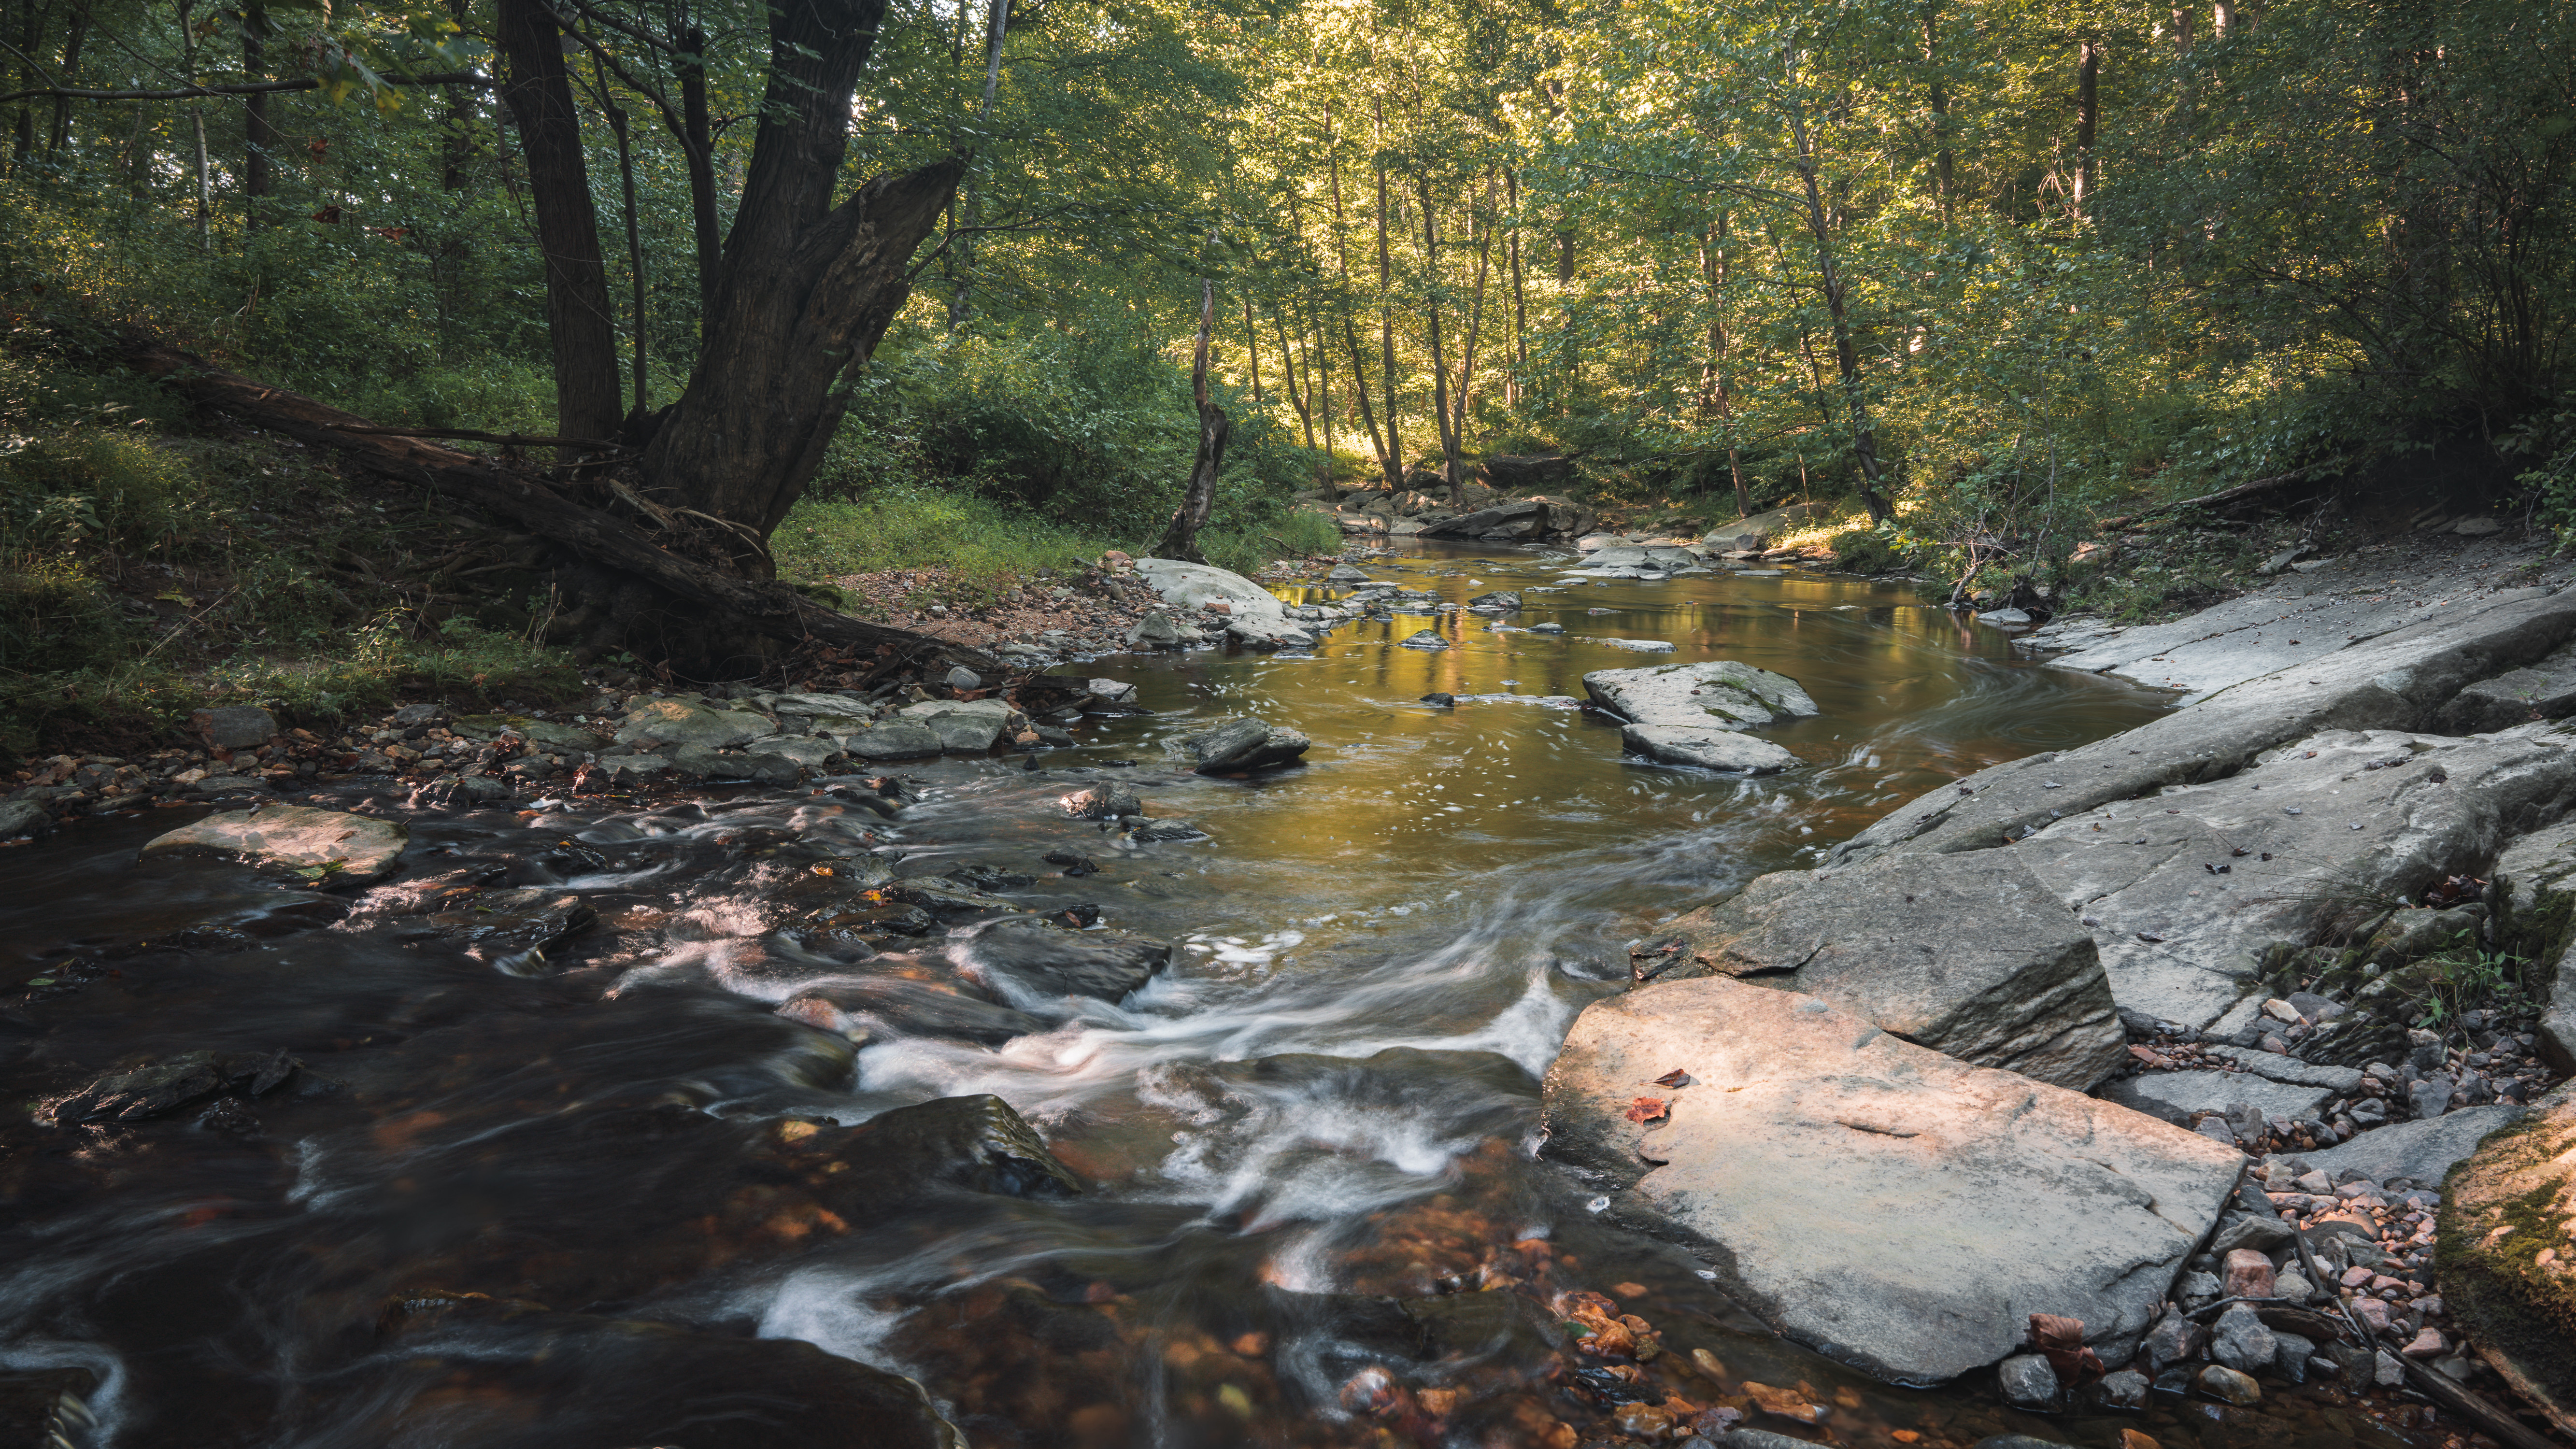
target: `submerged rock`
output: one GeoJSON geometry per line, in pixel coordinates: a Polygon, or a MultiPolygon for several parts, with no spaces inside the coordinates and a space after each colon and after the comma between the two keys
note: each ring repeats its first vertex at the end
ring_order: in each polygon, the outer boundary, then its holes
{"type": "Polygon", "coordinates": [[[1546,1082],[1549,1153],[1601,1175],[1612,1191],[1612,1216],[1692,1249],[1728,1293],[1790,1336],[1896,1382],[1929,1383],[1995,1362],[2016,1350],[2034,1311],[2080,1318],[2092,1343],[2136,1335],[2154,1320],[2178,1271],[2224,1207],[2244,1161],[2240,1153],[2151,1118],[2007,1072],[1973,1067],[1901,1039],[1813,997],[1719,977],[1649,987],[1594,1003],[1580,1015],[1546,1082]],[[1680,1089],[1656,1085],[1677,1069],[1691,1079],[1680,1089]]]}
{"type": "Polygon", "coordinates": [[[2128,1062],[2125,1037],[2092,936],[2019,860],[2004,851],[1950,857],[1902,857],[1839,873],[1786,872],[1759,878],[1732,901],[1685,917],[1670,928],[1690,944],[1691,961],[1679,970],[1774,979],[1918,1043],[1978,1065],[2006,1069],[2074,1090],[2086,1090],[2128,1062]]]}
{"type": "Polygon", "coordinates": [[[1195,762],[1194,771],[1200,774],[1223,774],[1275,768],[1299,762],[1311,745],[1311,739],[1293,728],[1269,724],[1255,716],[1228,721],[1207,730],[1181,737],[1179,743],[1195,762]]]}
{"type": "Polygon", "coordinates": [[[722,710],[691,697],[675,696],[646,700],[631,710],[620,722],[613,743],[630,747],[637,752],[652,752],[692,744],[715,750],[730,749],[779,732],[777,724],[767,716],[753,711],[722,710]]]}
{"type": "Polygon", "coordinates": [[[1108,930],[1071,930],[1026,916],[994,922],[963,947],[970,974],[1004,994],[1035,1002],[1078,994],[1116,1003],[1168,966],[1173,948],[1168,943],[1108,930]]]}
{"type": "Polygon", "coordinates": [[[140,849],[142,858],[202,851],[227,854],[253,865],[295,873],[318,881],[360,883],[376,880],[392,869],[408,841],[408,828],[399,822],[308,807],[274,804],[247,811],[219,813],[154,838],[140,849]]]}

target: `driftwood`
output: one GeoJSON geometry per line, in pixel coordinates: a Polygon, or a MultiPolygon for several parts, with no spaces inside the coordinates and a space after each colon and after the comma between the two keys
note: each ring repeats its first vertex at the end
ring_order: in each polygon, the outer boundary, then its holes
{"type": "Polygon", "coordinates": [[[921,658],[943,658],[984,672],[998,669],[997,661],[977,649],[838,613],[786,586],[744,578],[680,556],[639,525],[568,497],[544,478],[401,432],[389,432],[309,398],[214,368],[203,360],[138,332],[127,335],[125,360],[197,404],[337,454],[369,473],[415,486],[513,524],[594,565],[634,578],[696,610],[708,611],[750,633],[792,643],[812,642],[872,653],[888,645],[921,658]]]}
{"type": "Polygon", "coordinates": [[[2350,459],[2334,459],[2301,467],[2282,474],[2259,479],[2206,495],[2160,504],[2137,513],[2098,520],[2096,527],[2105,530],[2127,526],[2160,514],[2189,508],[2225,506],[2299,483],[2313,480],[2319,473],[2346,465],[2350,459]]]}

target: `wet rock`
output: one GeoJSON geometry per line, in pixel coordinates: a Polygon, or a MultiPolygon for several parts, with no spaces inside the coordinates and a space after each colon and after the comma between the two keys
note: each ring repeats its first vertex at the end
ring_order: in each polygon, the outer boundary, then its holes
{"type": "Polygon", "coordinates": [[[1979,1065],[2006,1069],[2061,1086],[2085,1090],[2127,1062],[2126,1042],[2091,935],[2010,852],[1987,852],[1949,857],[1903,857],[1831,874],[1785,872],[1760,878],[1733,900],[1684,917],[1664,929],[1689,943],[1690,962],[1675,971],[1763,977],[1824,1000],[1914,1042],[1979,1065]]]}
{"type": "Polygon", "coordinates": [[[51,828],[51,817],[44,807],[33,799],[0,801],[0,840],[11,839],[43,833],[51,828]]]}
{"type": "Polygon", "coordinates": [[[884,723],[846,736],[843,742],[850,755],[869,761],[924,758],[942,753],[943,743],[939,735],[926,725],[911,720],[884,723]]]}
{"type": "Polygon", "coordinates": [[[1721,1289],[1789,1335],[1894,1381],[1929,1382],[1995,1362],[2017,1349],[2033,1311],[2078,1317],[2100,1342],[2139,1333],[2159,1311],[2173,1276],[2217,1217],[2238,1177],[2242,1156],[2161,1122],[2014,1074],[1974,1067],[1904,1041],[1816,998],[1720,977],[1656,985],[1593,1003],[1578,1019],[1546,1082],[1548,1153],[1599,1174],[1612,1193],[1612,1218],[1690,1247],[1718,1274],[1721,1289]],[[1650,1129],[1628,1115],[1641,1094],[1667,1102],[1670,1113],[1650,1129]],[[1655,1082],[1678,1068],[1692,1084],[1663,1090],[1655,1082]],[[2008,1234],[1968,1228],[2000,1221],[2016,1225],[2008,1234]]]}
{"type": "Polygon", "coordinates": [[[1027,1198],[1063,1198],[1081,1195],[1083,1183],[1049,1153],[1042,1137],[1003,1100],[989,1094],[940,1099],[883,1113],[848,1131],[831,1149],[845,1161],[914,1183],[938,1183],[975,1192],[1027,1198]]]}
{"type": "Polygon", "coordinates": [[[1254,716],[1228,721],[1202,732],[1181,736],[1179,744],[1194,762],[1194,772],[1205,775],[1228,774],[1281,767],[1298,762],[1311,746],[1310,738],[1290,727],[1271,724],[1254,716]]]}
{"type": "Polygon", "coordinates": [[[1727,729],[1697,726],[1671,727],[1632,724],[1622,727],[1622,745],[1637,755],[1656,762],[1751,775],[1775,774],[1798,766],[1798,757],[1780,745],[1727,729]]]}
{"type": "Polygon", "coordinates": [[[866,975],[837,981],[802,992],[779,1008],[779,1013],[857,1038],[872,1025],[894,1036],[936,1036],[994,1045],[1048,1030],[1052,1023],[1038,1017],[985,999],[953,985],[892,975],[866,975]]]}
{"type": "Polygon", "coordinates": [[[2176,1307],[2170,1307],[2150,1327],[2141,1341],[2140,1350],[2153,1371],[2160,1373],[2168,1366],[2189,1361],[2197,1355],[2206,1340],[2206,1331],[2176,1307]]]}
{"type": "Polygon", "coordinates": [[[1125,642],[1132,646],[1155,648],[1177,647],[1198,637],[1194,630],[1185,632],[1165,611],[1155,610],[1147,612],[1125,636],[1125,642]]]}
{"type": "Polygon", "coordinates": [[[99,1383],[97,1375],[85,1367],[0,1370],[0,1445],[42,1446],[46,1449],[89,1442],[85,1428],[95,1422],[87,1403],[99,1383]]]}
{"type": "Polygon", "coordinates": [[[2486,1137],[2519,1119],[2525,1109],[2506,1105],[2461,1108],[2438,1118],[2394,1124],[2358,1135],[2337,1147],[2300,1154],[2301,1161],[2337,1180],[2356,1173],[2379,1183],[2401,1178],[2420,1183],[2439,1184],[2454,1164],[2472,1155],[2486,1137]]]}
{"type": "Polygon", "coordinates": [[[1730,660],[1590,672],[1582,680],[1594,703],[1627,721],[1622,743],[1648,757],[1668,762],[1766,773],[1794,766],[1796,757],[1774,743],[1750,740],[1739,732],[1749,727],[1818,713],[1815,704],[1792,679],[1730,660]]]}
{"type": "Polygon", "coordinates": [[[1134,793],[1114,786],[1102,785],[1085,788],[1063,797],[1059,802],[1060,808],[1070,818],[1090,820],[1108,820],[1140,815],[1144,812],[1142,802],[1134,793]]]}
{"type": "Polygon", "coordinates": [[[1548,635],[1563,635],[1566,631],[1562,624],[1551,621],[1531,625],[1529,632],[1533,634],[1548,635]]]}
{"type": "Polygon", "coordinates": [[[657,752],[693,744],[712,750],[731,749],[779,732],[772,719],[756,712],[719,709],[692,697],[672,696],[641,701],[620,721],[613,742],[637,752],[657,752]]]}
{"type": "Polygon", "coordinates": [[[2125,1369],[2105,1375],[2096,1389],[2098,1401],[2105,1407],[2122,1410],[2136,1410],[2144,1407],[2151,1381],[2146,1375],[2133,1369],[2125,1369]]]}
{"type": "Polygon", "coordinates": [[[1517,610],[1523,607],[1523,599],[1520,591],[1508,590],[1497,590],[1473,597],[1468,601],[1469,607],[1489,608],[1503,610],[1517,610]]]}
{"type": "Polygon", "coordinates": [[[2283,1054],[2223,1045],[2211,1045],[2204,1048],[2206,1055],[2238,1064],[2254,1074],[2273,1082],[2324,1088],[2336,1094],[2349,1094],[2361,1088],[2363,1075],[2359,1068],[2311,1063],[2283,1054]]]}
{"type": "Polygon", "coordinates": [[[541,888],[527,888],[476,893],[427,918],[429,924],[441,933],[466,943],[477,958],[492,962],[508,962],[527,970],[536,964],[527,960],[597,923],[595,912],[579,895],[541,888]]]}
{"type": "MultiPolygon", "coordinates": [[[[2278,1356],[2278,1344],[2271,1330],[2263,1324],[2252,1305],[2238,1302],[2221,1313],[2212,1328],[2211,1354],[2218,1362],[2243,1374],[2252,1374],[2271,1368],[2278,1356]]],[[[2265,1276],[2270,1276],[2267,1262],[2265,1276]]]]}
{"type": "Polygon", "coordinates": [[[752,742],[746,749],[746,754],[753,756],[776,756],[804,769],[819,770],[844,757],[845,751],[827,739],[776,737],[752,742]]]}
{"type": "Polygon", "coordinates": [[[2005,1358],[1997,1367],[1998,1388],[2005,1401],[2017,1408],[2041,1412],[2052,1411],[2060,1405],[2061,1395],[2056,1373],[2046,1358],[2037,1354],[2023,1354],[2005,1358]]]}
{"type": "Polygon", "coordinates": [[[281,1049],[273,1053],[193,1051],[102,1076],[53,1104],[48,1114],[56,1125],[66,1127],[88,1122],[132,1123],[158,1117],[196,1104],[219,1092],[232,1091],[260,1097],[280,1085],[299,1070],[302,1063],[281,1049]]]}
{"type": "Polygon", "coordinates": [[[2442,1297],[2455,1322],[2513,1388],[2542,1408],[2562,1434],[2576,1434],[2576,1343],[2565,1327],[2576,1318],[2576,1216],[2576,1084],[2567,1084],[2538,1099],[2524,1119],[2493,1134],[2448,1177],[2438,1220],[2442,1297]]]}
{"type": "Polygon", "coordinates": [[[233,750],[252,749],[271,743],[279,733],[276,720],[267,710],[253,706],[223,706],[193,711],[190,724],[209,749],[233,750]]]}
{"type": "Polygon", "coordinates": [[[1435,630],[1425,628],[1397,642],[1400,647],[1422,650],[1444,650],[1451,647],[1449,641],[1435,630]]]}
{"type": "Polygon", "coordinates": [[[2221,1364],[2212,1364],[2202,1370],[2196,1381],[2201,1389],[2212,1397],[2227,1403],[2243,1406],[2260,1402],[2261,1390],[2259,1384],[2245,1373],[2221,1364]]]}
{"type": "Polygon", "coordinates": [[[1126,828],[1125,835],[1131,843],[1146,844],[1182,842],[1209,838],[1207,832],[1190,819],[1180,817],[1137,818],[1126,828]]]}
{"type": "Polygon", "coordinates": [[[395,821],[307,807],[273,804],[247,811],[219,813],[156,837],[141,848],[142,858],[203,851],[229,855],[246,863],[330,883],[365,883],[390,872],[408,841],[408,828],[395,821]]]}
{"type": "Polygon", "coordinates": [[[970,973],[1008,997],[1043,1000],[1079,995],[1117,1002],[1139,988],[1170,964],[1171,945],[1115,931],[1076,931],[1024,917],[997,921],[976,935],[964,948],[970,973]]]}

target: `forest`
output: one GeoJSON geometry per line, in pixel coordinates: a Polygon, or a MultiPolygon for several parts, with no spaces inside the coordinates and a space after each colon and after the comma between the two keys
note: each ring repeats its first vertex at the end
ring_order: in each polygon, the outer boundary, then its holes
{"type": "MultiPolygon", "coordinates": [[[[807,0],[778,10],[717,0],[439,0],[410,7],[283,0],[12,0],[1,25],[0,683],[20,747],[62,712],[227,686],[332,701],[361,656],[475,676],[624,653],[654,599],[822,627],[835,574],[939,566],[964,593],[1107,549],[1169,546],[1176,507],[1208,520],[1192,548],[1233,567],[1338,546],[1332,523],[1296,502],[1362,487],[1461,489],[1489,457],[1566,456],[1592,502],[1709,525],[1796,498],[1847,501],[1858,521],[1837,552],[1936,580],[2053,579],[2105,519],[2228,490],[2471,487],[2546,524],[2576,522],[2576,407],[2566,393],[2576,261],[2565,192],[2576,149],[2576,31],[2564,0],[2146,6],[2078,0],[1617,0],[807,0]],[[504,477],[544,473],[560,517],[508,501],[504,477]],[[615,535],[570,569],[547,546],[584,527],[615,535]],[[811,607],[725,593],[776,578],[806,586],[811,607]],[[281,395],[305,415],[250,418],[281,395]]],[[[655,646],[703,675],[761,654],[704,628],[655,646]]]]}

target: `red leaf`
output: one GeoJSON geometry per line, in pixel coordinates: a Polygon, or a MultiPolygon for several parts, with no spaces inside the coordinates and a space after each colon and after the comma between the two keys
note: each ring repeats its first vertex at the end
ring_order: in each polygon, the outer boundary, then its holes
{"type": "Polygon", "coordinates": [[[1626,1111],[1626,1118],[1632,1122],[1650,1123],[1666,1119],[1669,1115],[1669,1108],[1666,1102],[1657,1098],[1640,1096],[1634,1099],[1632,1106],[1626,1111]]]}

